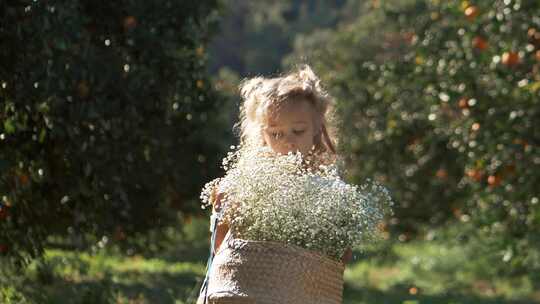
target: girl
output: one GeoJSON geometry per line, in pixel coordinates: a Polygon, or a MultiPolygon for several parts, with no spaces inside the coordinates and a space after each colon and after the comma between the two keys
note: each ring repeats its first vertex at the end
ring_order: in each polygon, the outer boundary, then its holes
{"type": "MultiPolygon", "coordinates": [[[[269,146],[274,152],[283,154],[299,151],[304,155],[310,154],[321,157],[336,156],[335,140],[335,134],[329,124],[332,120],[332,101],[329,95],[322,89],[319,79],[308,65],[302,65],[297,71],[281,77],[269,78],[257,77],[243,81],[239,88],[244,101],[240,109],[240,122],[235,127],[240,126],[240,144],[269,146]]],[[[225,223],[217,225],[214,253],[219,248],[229,229],[225,223]]],[[[219,212],[223,193],[217,193],[213,212],[219,212]]],[[[349,247],[342,258],[345,264],[352,258],[352,252],[349,247]]],[[[317,162],[312,162],[313,166],[317,162]]]]}
{"type": "MultiPolygon", "coordinates": [[[[283,154],[299,152],[309,160],[309,165],[314,166],[335,161],[337,157],[335,145],[336,139],[334,127],[329,124],[333,121],[331,116],[332,104],[332,98],[322,89],[319,79],[308,65],[302,65],[295,71],[281,77],[271,78],[257,77],[243,81],[240,86],[240,90],[243,102],[240,108],[240,120],[234,127],[240,127],[240,146],[269,146],[273,152],[283,154]]],[[[224,194],[216,189],[213,201],[213,209],[211,231],[215,229],[212,240],[211,255],[220,251],[225,238],[232,237],[227,223],[220,223],[214,228],[215,214],[221,211],[221,205],[224,194]]],[[[342,264],[346,263],[351,259],[352,251],[348,248],[342,258],[342,264]]]]}

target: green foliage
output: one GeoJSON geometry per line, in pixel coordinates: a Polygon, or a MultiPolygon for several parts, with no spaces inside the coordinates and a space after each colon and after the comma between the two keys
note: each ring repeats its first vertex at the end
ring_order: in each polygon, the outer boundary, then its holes
{"type": "MultiPolygon", "coordinates": [[[[389,241],[371,245],[361,252],[354,251],[352,263],[348,264],[345,272],[344,303],[480,303],[484,304],[507,303],[537,303],[540,278],[533,273],[508,276],[497,271],[493,264],[499,257],[497,252],[491,252],[478,240],[466,240],[461,235],[471,228],[459,224],[428,231],[426,235],[427,239],[404,242],[389,241]]],[[[32,262],[22,277],[3,272],[0,278],[0,300],[4,303],[40,303],[71,304],[94,303],[194,303],[204,275],[206,257],[193,247],[203,247],[208,252],[208,239],[200,236],[208,227],[208,219],[194,219],[181,229],[183,233],[176,236],[176,243],[172,244],[160,254],[150,258],[138,255],[128,257],[105,248],[93,254],[59,250],[47,250],[43,260],[32,262]],[[44,266],[52,279],[46,286],[39,278],[44,266]]],[[[6,270],[5,265],[0,265],[0,271],[6,270]]]]}
{"type": "Polygon", "coordinates": [[[299,0],[291,1],[285,0],[269,1],[224,0],[225,8],[222,18],[220,32],[212,41],[209,52],[210,54],[209,67],[212,74],[225,66],[234,71],[242,77],[255,74],[262,74],[266,75],[276,73],[281,65],[282,57],[289,53],[292,49],[294,39],[298,34],[307,33],[323,28],[334,26],[343,15],[343,9],[347,1],[299,0]]]}
{"type": "Polygon", "coordinates": [[[459,224],[431,231],[429,240],[418,240],[402,243],[394,243],[387,247],[373,247],[370,256],[358,256],[355,263],[345,270],[345,282],[344,303],[405,303],[409,301],[421,303],[537,303],[536,292],[540,283],[532,274],[506,275],[499,273],[493,265],[493,261],[499,258],[496,252],[487,252],[485,247],[473,242],[462,241],[459,236],[463,231],[459,224]]]}
{"type": "Polygon", "coordinates": [[[72,304],[95,303],[194,303],[204,274],[209,242],[208,237],[209,219],[195,217],[177,229],[173,242],[170,243],[157,254],[147,255],[135,254],[128,256],[116,245],[110,245],[93,252],[78,252],[70,250],[46,249],[44,256],[31,262],[23,272],[19,272],[11,265],[0,262],[0,303],[61,303],[72,304]]]}
{"type": "Polygon", "coordinates": [[[17,291],[15,287],[11,286],[3,286],[1,287],[0,288],[0,299],[2,303],[9,304],[25,304],[30,303],[23,294],[17,291]]]}
{"type": "Polygon", "coordinates": [[[0,254],[21,265],[42,254],[45,240],[56,235],[69,235],[85,246],[84,236],[87,232],[104,242],[130,240],[132,236],[177,220],[177,211],[187,213],[200,210],[196,198],[204,181],[217,174],[223,137],[227,135],[221,121],[213,119],[222,105],[222,98],[211,89],[205,68],[205,47],[209,34],[214,29],[217,3],[213,0],[195,1],[72,1],[59,3],[29,1],[3,1],[0,5],[0,39],[5,43],[0,52],[0,236],[0,254]]]}
{"type": "Polygon", "coordinates": [[[338,107],[343,127],[342,148],[349,157],[350,177],[356,181],[373,176],[389,186],[399,207],[390,223],[390,230],[401,231],[400,239],[408,240],[420,224],[439,225],[447,221],[474,222],[474,233],[486,240],[485,247],[503,253],[501,259],[508,270],[523,271],[539,265],[537,258],[529,255],[527,248],[540,244],[536,231],[540,228],[540,208],[538,193],[540,159],[538,155],[540,138],[536,122],[540,120],[539,92],[540,38],[539,3],[531,1],[496,1],[492,2],[418,1],[379,1],[366,4],[355,22],[341,24],[336,30],[310,35],[297,43],[295,53],[288,62],[303,56],[308,57],[338,101],[338,107]]]}

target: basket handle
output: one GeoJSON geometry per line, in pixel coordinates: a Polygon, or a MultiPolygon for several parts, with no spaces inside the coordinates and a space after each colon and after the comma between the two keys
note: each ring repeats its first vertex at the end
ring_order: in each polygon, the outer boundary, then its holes
{"type": "Polygon", "coordinates": [[[212,230],[209,256],[206,267],[206,271],[205,278],[203,282],[200,290],[199,295],[200,296],[204,289],[204,302],[202,303],[206,304],[207,302],[207,298],[208,286],[209,276],[212,264],[213,259],[215,254],[213,248],[214,250],[216,234],[218,218],[217,214],[213,212],[211,216],[211,232],[212,230]]]}

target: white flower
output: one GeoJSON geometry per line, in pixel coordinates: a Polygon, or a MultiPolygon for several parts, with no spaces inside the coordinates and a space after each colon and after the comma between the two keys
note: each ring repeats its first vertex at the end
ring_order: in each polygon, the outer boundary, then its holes
{"type": "Polygon", "coordinates": [[[369,180],[359,187],[345,183],[339,176],[339,169],[336,162],[325,162],[323,158],[311,154],[304,158],[301,153],[282,155],[275,154],[268,147],[239,147],[234,153],[230,152],[223,161],[223,166],[226,171],[225,176],[214,180],[206,184],[201,194],[203,207],[210,205],[217,189],[224,194],[222,210],[220,220],[227,223],[235,236],[243,239],[280,241],[323,253],[339,261],[346,247],[354,247],[377,237],[377,225],[387,213],[391,213],[392,200],[387,189],[369,180]]]}

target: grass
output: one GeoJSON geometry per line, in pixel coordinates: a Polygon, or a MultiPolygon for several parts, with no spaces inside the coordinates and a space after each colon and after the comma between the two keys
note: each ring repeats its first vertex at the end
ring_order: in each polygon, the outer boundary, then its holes
{"type": "Polygon", "coordinates": [[[345,303],[490,303],[540,303],[540,293],[534,291],[538,287],[539,281],[536,287],[527,273],[510,277],[496,277],[490,271],[493,267],[484,263],[482,259],[470,260],[464,249],[458,246],[451,247],[440,243],[424,242],[395,243],[389,248],[391,259],[383,259],[371,258],[356,262],[345,270],[345,303]]]}
{"type": "MultiPolygon", "coordinates": [[[[43,259],[32,264],[23,275],[9,277],[9,281],[0,281],[0,302],[8,304],[15,303],[127,303],[134,304],[157,303],[194,303],[204,273],[207,256],[208,225],[205,219],[196,220],[184,228],[183,237],[173,246],[152,256],[127,256],[113,249],[105,249],[93,254],[49,249],[43,259]]],[[[369,303],[434,304],[483,303],[487,304],[504,303],[540,303],[540,283],[535,276],[525,272],[511,275],[500,275],[493,263],[501,258],[495,255],[488,257],[473,244],[463,244],[451,241],[449,235],[431,241],[385,242],[366,248],[364,252],[355,251],[355,259],[347,267],[345,272],[344,303],[359,304],[369,303]]]]}
{"type": "Polygon", "coordinates": [[[201,263],[177,261],[173,262],[158,258],[144,258],[140,256],[126,257],[109,254],[104,252],[93,255],[55,250],[48,250],[44,262],[35,263],[28,269],[25,277],[15,284],[19,292],[25,295],[29,303],[182,303],[196,293],[195,289],[204,273],[205,265],[201,263]]]}

